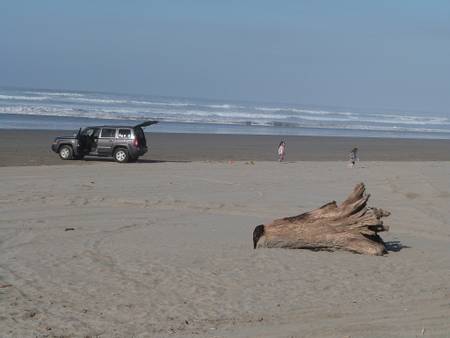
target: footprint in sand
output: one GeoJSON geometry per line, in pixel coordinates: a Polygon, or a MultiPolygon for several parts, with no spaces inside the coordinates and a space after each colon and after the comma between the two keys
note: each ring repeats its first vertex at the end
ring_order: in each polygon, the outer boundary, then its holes
{"type": "Polygon", "coordinates": [[[439,193],[438,196],[440,198],[446,198],[446,199],[450,198],[450,192],[444,191],[443,191],[439,193]]]}
{"type": "Polygon", "coordinates": [[[420,194],[412,192],[407,192],[406,194],[405,192],[405,197],[407,197],[409,199],[415,199],[420,196],[420,194]]]}

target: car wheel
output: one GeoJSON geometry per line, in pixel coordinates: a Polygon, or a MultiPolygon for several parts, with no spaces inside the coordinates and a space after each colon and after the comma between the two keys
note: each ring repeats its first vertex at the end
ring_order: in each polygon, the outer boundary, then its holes
{"type": "Polygon", "coordinates": [[[121,163],[125,163],[128,162],[129,158],[129,155],[127,150],[122,148],[119,148],[115,150],[114,154],[114,158],[117,162],[121,163]]]}
{"type": "Polygon", "coordinates": [[[61,146],[59,150],[59,155],[61,159],[65,160],[69,160],[73,159],[73,151],[71,147],[69,146],[61,146]]]}

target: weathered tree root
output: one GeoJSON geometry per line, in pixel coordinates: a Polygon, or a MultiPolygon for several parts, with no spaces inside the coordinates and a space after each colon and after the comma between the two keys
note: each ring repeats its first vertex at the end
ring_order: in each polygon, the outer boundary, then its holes
{"type": "Polygon", "coordinates": [[[385,245],[378,233],[384,231],[388,231],[389,227],[383,224],[382,217],[388,217],[390,213],[381,209],[366,207],[370,194],[365,194],[365,184],[359,183],[348,198],[338,206],[335,201],[328,203],[317,209],[296,216],[277,219],[269,224],[256,226],[253,233],[253,239],[254,249],[258,247],[304,249],[333,251],[338,250],[345,250],[361,254],[376,255],[384,255],[387,251],[385,245]]]}

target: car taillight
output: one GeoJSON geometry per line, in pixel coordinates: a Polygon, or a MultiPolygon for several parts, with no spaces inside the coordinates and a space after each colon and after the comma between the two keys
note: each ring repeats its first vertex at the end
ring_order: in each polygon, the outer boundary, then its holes
{"type": "Polygon", "coordinates": [[[139,145],[138,139],[136,139],[138,138],[134,139],[133,144],[135,147],[138,147],[139,145]]]}

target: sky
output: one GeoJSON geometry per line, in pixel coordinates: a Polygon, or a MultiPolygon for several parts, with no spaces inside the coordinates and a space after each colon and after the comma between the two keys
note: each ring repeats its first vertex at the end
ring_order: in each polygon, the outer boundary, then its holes
{"type": "Polygon", "coordinates": [[[251,0],[170,0],[152,1],[80,0],[72,1],[50,0],[0,0],[0,86],[55,89],[65,89],[233,100],[296,103],[321,106],[352,107],[372,109],[391,109],[449,113],[450,103],[450,1],[384,0],[325,1],[251,0]]]}

